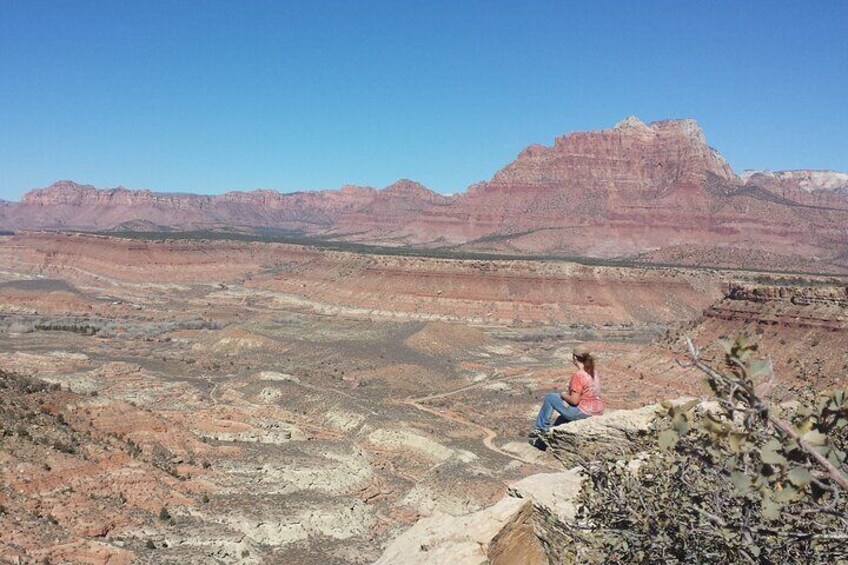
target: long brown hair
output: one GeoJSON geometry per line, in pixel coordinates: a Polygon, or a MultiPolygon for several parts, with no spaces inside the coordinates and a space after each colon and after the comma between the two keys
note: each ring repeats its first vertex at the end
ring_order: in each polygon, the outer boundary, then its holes
{"type": "Polygon", "coordinates": [[[583,355],[579,355],[575,354],[574,356],[579,362],[583,363],[585,371],[595,378],[595,372],[594,359],[590,353],[587,353],[583,355]]]}

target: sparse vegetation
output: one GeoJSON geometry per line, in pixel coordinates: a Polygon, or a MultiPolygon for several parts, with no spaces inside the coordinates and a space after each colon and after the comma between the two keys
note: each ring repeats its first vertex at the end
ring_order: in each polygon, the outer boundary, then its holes
{"type": "Polygon", "coordinates": [[[77,450],[75,445],[69,441],[68,442],[62,441],[56,441],[53,445],[54,449],[60,452],[70,454],[76,454],[77,450]]]}
{"type": "Polygon", "coordinates": [[[844,284],[839,276],[834,275],[823,279],[810,276],[797,275],[793,276],[780,275],[776,274],[760,274],[752,277],[752,281],[759,284],[777,286],[827,286],[844,284]]]}
{"type": "Polygon", "coordinates": [[[172,321],[159,321],[132,319],[113,319],[90,317],[61,316],[57,317],[35,316],[0,316],[0,333],[30,333],[42,331],[62,331],[103,338],[122,337],[128,339],[153,339],[174,331],[183,330],[212,330],[221,328],[222,324],[204,319],[198,316],[172,321]]]}
{"type": "MultiPolygon", "coordinates": [[[[668,382],[667,397],[694,392],[696,385],[671,378],[652,380],[673,362],[670,355],[659,359],[653,371],[642,366],[640,343],[662,334],[676,317],[691,316],[700,299],[684,304],[663,296],[662,322],[612,295],[600,301],[602,277],[586,279],[592,270],[573,267],[580,284],[605,313],[603,323],[572,315],[558,293],[521,303],[538,286],[524,278],[524,265],[510,265],[502,278],[491,263],[471,259],[457,270],[469,276],[468,295],[460,287],[447,290],[424,259],[343,257],[343,268],[310,259],[292,263],[302,281],[270,278],[264,253],[256,255],[256,284],[220,292],[189,272],[185,281],[169,286],[165,268],[149,286],[135,279],[122,289],[101,282],[87,274],[79,299],[92,301],[98,316],[52,316],[54,296],[0,319],[0,341],[13,322],[33,334],[10,336],[2,353],[11,367],[65,383],[67,393],[50,394],[57,384],[25,401],[13,418],[0,418],[3,447],[17,450],[37,486],[46,485],[53,503],[53,484],[75,473],[79,460],[108,461],[102,488],[93,499],[86,481],[78,483],[79,496],[57,498],[80,507],[60,515],[67,532],[77,532],[89,509],[142,522],[127,538],[128,550],[164,549],[172,544],[159,536],[177,519],[180,535],[195,527],[199,543],[168,556],[202,559],[215,551],[233,561],[247,545],[256,562],[315,550],[310,541],[279,548],[254,540],[248,545],[224,531],[219,517],[248,510],[258,520],[295,520],[303,507],[247,496],[290,481],[297,489],[293,499],[319,489],[316,507],[337,497],[362,499],[346,517],[355,551],[371,556],[398,525],[394,516],[447,503],[458,509],[488,504],[505,481],[532,471],[548,472],[537,460],[522,463],[528,445],[509,446],[548,383],[555,380],[572,343],[583,340],[603,342],[601,353],[627,362],[607,365],[616,400],[635,406],[668,382]],[[337,313],[316,303],[339,303],[336,287],[316,282],[316,299],[309,305],[287,298],[313,281],[329,281],[339,272],[354,276],[346,292],[382,293],[391,280],[381,273],[367,287],[355,288],[363,264],[379,272],[409,263],[428,275],[424,284],[402,289],[415,299],[397,306],[391,294],[371,306],[402,314],[385,321],[382,314],[337,313]],[[440,297],[461,300],[449,322],[430,323],[429,293],[438,288],[440,297]],[[221,327],[207,318],[234,324],[229,332],[182,332],[169,338],[168,330],[221,327]],[[476,272],[495,271],[496,285],[477,296],[476,272]],[[505,300],[516,300],[518,314],[488,295],[509,286],[505,300]],[[425,480],[431,493],[425,501],[405,487],[425,480]],[[469,328],[462,322],[490,313],[491,326],[469,328]],[[385,512],[389,522],[374,529],[368,515],[385,512]],[[58,449],[76,445],[80,453],[69,457],[51,451],[55,441],[58,449]],[[427,396],[420,414],[403,400],[427,396]],[[72,321],[97,329],[97,333],[64,329],[72,321]],[[14,434],[23,427],[37,437],[21,442],[14,434]],[[129,299],[144,304],[143,312],[130,313],[129,299]],[[440,463],[442,446],[458,454],[440,463]],[[181,508],[179,500],[201,502],[192,510],[181,508]],[[113,308],[108,304],[116,293],[124,301],[113,308]],[[454,434],[466,419],[468,435],[454,434]],[[563,308],[546,308],[549,301],[563,301],[563,308]],[[192,467],[213,468],[216,477],[192,467]],[[45,459],[55,468],[47,477],[45,459]],[[148,484],[137,487],[142,471],[148,484]],[[507,327],[513,316],[520,327],[507,327]],[[479,463],[490,471],[477,473],[479,463]]],[[[646,498],[644,484],[620,486],[630,476],[610,471],[602,478],[618,489],[615,500],[648,507],[645,520],[615,514],[616,524],[601,523],[607,540],[624,539],[630,552],[638,544],[627,537],[681,524],[676,537],[664,533],[651,541],[649,559],[675,560],[674,543],[706,540],[717,556],[729,543],[741,553],[738,528],[748,526],[748,506],[759,508],[755,493],[711,495],[705,488],[733,488],[731,477],[683,462],[702,447],[694,431],[672,443],[664,429],[681,425],[677,411],[641,442],[658,460],[642,464],[646,470],[655,469],[650,492],[666,492],[655,502],[646,498]],[[723,518],[736,538],[728,541],[694,518],[685,523],[674,511],[666,522],[656,516],[683,496],[707,511],[744,503],[744,518],[723,518]],[[670,483],[694,478],[698,491],[670,483]]],[[[745,318],[741,325],[768,340],[788,335],[785,354],[800,358],[819,330],[805,328],[791,334],[784,323],[745,318]]],[[[718,294],[718,282],[688,270],[683,276],[654,272],[659,290],[668,282],[718,294]]],[[[729,323],[702,330],[701,321],[691,321],[687,331],[704,337],[729,332],[729,323]]],[[[561,280],[568,269],[537,262],[528,267],[561,280]]],[[[829,329],[817,349],[821,355],[845,340],[829,329]]],[[[533,526],[563,528],[550,512],[533,526]]],[[[690,428],[707,416],[693,408],[685,417],[690,428]]],[[[3,503],[22,514],[22,502],[12,497],[3,503]]],[[[666,340],[682,345],[682,333],[674,332],[666,340]]],[[[435,272],[454,267],[437,260],[435,272]]],[[[27,504],[45,495],[33,489],[27,504]]],[[[227,281],[239,281],[238,273],[226,271],[227,281]]],[[[436,544],[420,548],[436,555],[436,544]]],[[[638,285],[644,270],[631,274],[638,285]]],[[[619,506],[607,504],[609,515],[619,506]]]]}
{"type": "Polygon", "coordinates": [[[643,440],[646,451],[636,471],[612,459],[585,467],[590,480],[581,497],[581,518],[593,528],[577,535],[596,548],[608,563],[656,562],[701,563],[839,563],[848,558],[848,479],[846,461],[848,446],[848,393],[839,390],[816,398],[809,392],[793,407],[772,407],[760,395],[757,386],[767,387],[774,376],[769,362],[755,357],[757,346],[739,339],[725,343],[725,367],[717,369],[703,362],[694,346],[691,350],[694,365],[705,372],[719,403],[715,410],[700,409],[697,400],[682,406],[667,405],[667,413],[643,440]]]}
{"type": "Polygon", "coordinates": [[[126,444],[129,455],[134,458],[138,457],[142,452],[141,448],[137,444],[131,440],[127,438],[126,444]]]}
{"type": "MultiPolygon", "coordinates": [[[[172,232],[134,232],[130,231],[108,232],[107,236],[150,241],[235,241],[280,243],[310,247],[328,251],[338,251],[369,255],[410,257],[440,259],[473,260],[483,262],[498,261],[543,261],[566,262],[589,266],[633,268],[663,270],[680,268],[713,272],[717,270],[735,272],[751,272],[784,276],[793,274],[803,281],[812,276],[828,276],[836,280],[845,279],[843,275],[831,273],[820,273],[747,267],[734,267],[724,266],[720,268],[695,264],[655,261],[640,256],[628,258],[605,258],[566,254],[514,254],[465,251],[453,246],[434,248],[422,248],[399,246],[394,247],[354,243],[306,236],[299,232],[261,228],[255,228],[252,233],[208,230],[172,232]]],[[[251,274],[247,273],[244,280],[250,280],[251,274]]],[[[517,237],[523,234],[513,234],[507,237],[517,237]]]]}

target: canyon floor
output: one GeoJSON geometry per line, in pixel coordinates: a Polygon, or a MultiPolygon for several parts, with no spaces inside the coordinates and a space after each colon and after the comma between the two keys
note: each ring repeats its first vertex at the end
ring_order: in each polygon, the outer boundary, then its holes
{"type": "Polygon", "coordinates": [[[571,348],[581,342],[596,350],[609,409],[635,408],[670,398],[705,395],[701,375],[680,365],[683,335],[708,343],[739,329],[783,345],[778,368],[791,367],[806,348],[815,348],[823,388],[845,373],[848,338],[842,279],[809,277],[804,283],[837,291],[806,295],[815,312],[783,295],[725,297],[729,285],[788,285],[793,279],[781,275],[675,267],[590,266],[547,260],[494,261],[372,255],[282,244],[217,241],[140,241],[95,235],[27,233],[0,237],[0,367],[5,394],[0,445],[0,560],[105,563],[139,562],[164,563],[369,563],[378,559],[389,541],[434,511],[457,515],[481,509],[501,500],[511,483],[534,474],[563,470],[558,459],[525,443],[542,394],[567,382],[571,348]]]}

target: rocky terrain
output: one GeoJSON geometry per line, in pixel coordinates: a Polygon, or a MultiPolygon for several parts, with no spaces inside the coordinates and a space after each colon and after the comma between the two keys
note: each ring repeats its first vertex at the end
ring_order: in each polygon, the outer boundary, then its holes
{"type": "Polygon", "coordinates": [[[506,495],[496,503],[484,509],[461,515],[438,514],[421,520],[391,542],[375,565],[455,563],[459,565],[470,565],[478,563],[540,565],[593,562],[598,558],[572,535],[572,530],[578,523],[578,497],[585,479],[580,466],[575,464],[575,455],[591,458],[592,450],[620,453],[623,460],[628,452],[638,465],[638,451],[631,438],[647,430],[655,416],[661,409],[659,405],[649,405],[636,410],[613,410],[601,416],[554,427],[550,438],[546,440],[547,450],[564,465],[563,470],[535,474],[512,483],[506,495]]]}
{"type": "Polygon", "coordinates": [[[216,300],[237,306],[268,301],[329,315],[427,321],[449,321],[499,325],[538,324],[604,327],[610,330],[655,331],[657,326],[695,315],[721,295],[720,282],[709,274],[693,270],[588,266],[559,261],[448,259],[339,252],[310,246],[231,241],[154,240],[142,241],[118,237],[42,233],[0,237],[0,258],[6,267],[46,277],[102,285],[112,282],[155,283],[171,286],[198,284],[208,287],[216,300]]]}
{"type": "Polygon", "coordinates": [[[816,286],[803,286],[778,279],[770,284],[742,283],[730,284],[725,290],[725,298],[705,310],[701,318],[682,330],[672,341],[672,346],[683,352],[682,336],[687,336],[705,346],[712,345],[704,355],[715,358],[719,355],[718,340],[737,334],[745,335],[759,343],[762,350],[768,352],[774,366],[775,378],[766,388],[770,396],[777,400],[792,400],[799,390],[808,387],[818,390],[831,390],[845,385],[845,379],[848,374],[848,287],[845,283],[825,282],[816,286]]]}
{"type": "MultiPolygon", "coordinates": [[[[25,233],[0,237],[0,426],[0,560],[15,562],[295,563],[396,563],[401,553],[418,563],[489,559],[495,563],[551,561],[569,543],[560,527],[573,509],[560,493],[578,488],[565,436],[551,451],[538,451],[525,441],[542,393],[565,385],[572,346],[582,342],[596,350],[610,412],[596,445],[644,417],[659,400],[704,394],[700,375],[678,364],[684,335],[704,344],[738,331],[747,331],[775,350],[778,373],[800,360],[823,388],[845,373],[845,282],[840,277],[767,275],[761,273],[654,266],[602,266],[541,259],[489,260],[365,253],[303,245],[227,240],[150,239],[63,233],[25,233]]],[[[780,381],[772,390],[778,396],[791,391],[791,382],[780,381]]]]}
{"type": "MultiPolygon", "coordinates": [[[[543,440],[546,451],[564,465],[561,471],[535,474],[512,483],[505,497],[485,509],[459,515],[440,514],[422,519],[389,544],[378,563],[491,563],[497,565],[520,563],[539,565],[588,562],[597,556],[570,532],[588,526],[578,517],[578,497],[585,479],[581,465],[614,452],[627,469],[637,469],[644,454],[633,440],[650,427],[653,417],[663,411],[659,405],[647,405],[637,408],[608,410],[604,415],[553,427],[552,434],[543,440]]],[[[723,355],[719,342],[737,334],[755,342],[773,363],[774,376],[756,381],[758,393],[771,401],[773,406],[809,401],[808,392],[844,389],[848,372],[848,286],[825,280],[813,286],[799,285],[797,280],[778,277],[765,283],[755,282],[727,284],[724,299],[707,309],[703,316],[651,344],[622,355],[629,368],[639,368],[639,381],[652,384],[658,374],[681,383],[693,376],[685,363],[670,365],[663,352],[676,351],[678,360],[686,360],[686,338],[702,347],[700,356],[717,367],[723,355]]],[[[717,404],[702,401],[698,410],[714,410],[717,404]]],[[[685,395],[671,401],[677,405],[689,400],[685,395]]]]}
{"type": "Polygon", "coordinates": [[[273,191],[233,192],[217,196],[160,193],[119,188],[102,190],[65,181],[26,194],[20,202],[0,205],[0,230],[28,229],[154,232],[198,230],[223,230],[392,246],[526,254],[580,255],[594,257],[638,257],[640,261],[722,267],[746,265],[785,271],[788,265],[805,272],[845,272],[848,266],[848,174],[822,171],[745,172],[738,177],[719,153],[709,146],[698,124],[692,120],[667,120],[646,124],[632,117],[607,130],[569,134],[556,139],[552,146],[531,145],[489,180],[472,186],[464,193],[448,198],[406,179],[382,189],[348,186],[335,190],[283,194],[273,191]]]}
{"type": "Polygon", "coordinates": [[[199,505],[208,488],[203,478],[206,472],[200,461],[212,448],[173,429],[168,429],[149,413],[124,402],[99,400],[91,395],[72,392],[56,383],[50,384],[0,370],[0,465],[4,472],[0,485],[1,557],[4,561],[47,562],[130,563],[136,552],[153,544],[150,539],[161,538],[168,526],[168,507],[188,508],[199,505]],[[186,461],[186,450],[192,453],[190,462],[186,461]]]}

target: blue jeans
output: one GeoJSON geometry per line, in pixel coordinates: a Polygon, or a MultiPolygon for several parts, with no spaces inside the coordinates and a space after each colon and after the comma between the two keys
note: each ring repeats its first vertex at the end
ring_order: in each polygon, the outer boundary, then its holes
{"type": "Polygon", "coordinates": [[[543,402],[535,423],[535,428],[541,430],[547,431],[550,427],[550,420],[553,410],[556,410],[564,421],[568,422],[587,418],[589,416],[576,407],[568,404],[563,400],[558,392],[552,392],[545,395],[543,402]]]}

